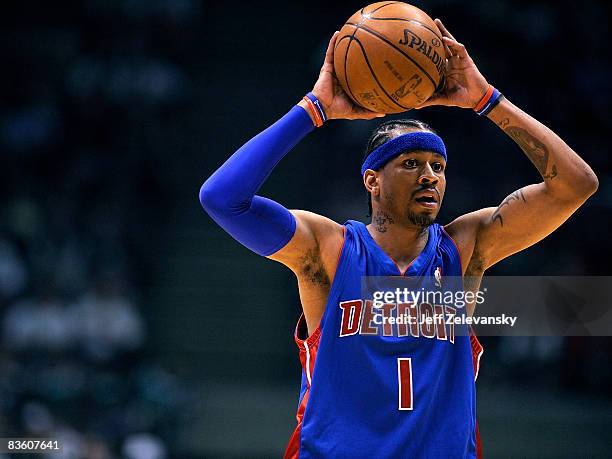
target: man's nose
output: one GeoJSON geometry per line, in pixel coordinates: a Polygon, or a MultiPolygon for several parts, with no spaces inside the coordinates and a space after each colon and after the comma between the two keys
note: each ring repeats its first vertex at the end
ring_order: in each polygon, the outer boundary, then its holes
{"type": "Polygon", "coordinates": [[[419,177],[418,182],[421,185],[429,185],[429,186],[437,184],[439,180],[437,176],[434,172],[430,165],[427,163],[423,169],[419,177]]]}

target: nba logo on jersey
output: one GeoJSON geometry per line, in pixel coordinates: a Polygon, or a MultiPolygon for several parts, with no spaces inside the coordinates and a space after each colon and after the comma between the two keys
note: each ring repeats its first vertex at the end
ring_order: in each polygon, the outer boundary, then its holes
{"type": "Polygon", "coordinates": [[[442,287],[442,272],[441,267],[438,266],[435,270],[434,275],[436,287],[442,287]]]}

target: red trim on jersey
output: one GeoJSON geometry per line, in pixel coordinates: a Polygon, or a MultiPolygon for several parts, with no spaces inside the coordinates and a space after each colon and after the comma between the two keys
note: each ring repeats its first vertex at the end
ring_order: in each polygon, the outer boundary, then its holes
{"type": "Polygon", "coordinates": [[[400,274],[400,276],[404,276],[407,271],[410,267],[416,260],[420,255],[420,253],[414,258],[406,268],[402,271],[397,262],[389,255],[385,252],[383,251],[387,256],[395,265],[397,269],[400,274]]]}
{"type": "Polygon", "coordinates": [[[470,340],[472,352],[472,356],[474,369],[474,379],[476,382],[480,366],[480,360],[482,355],[484,351],[483,347],[477,338],[472,328],[470,328],[470,340]]]}
{"type": "Polygon", "coordinates": [[[442,230],[448,237],[451,241],[455,247],[457,251],[458,256],[460,261],[460,264],[463,270],[463,265],[461,257],[461,253],[459,249],[457,244],[447,231],[445,229],[443,226],[440,226],[442,230]]]}
{"type": "Polygon", "coordinates": [[[294,335],[294,339],[298,347],[300,355],[306,351],[306,347],[312,350],[317,348],[321,333],[320,325],[315,329],[311,335],[304,339],[300,338],[304,331],[307,333],[307,326],[304,314],[302,313],[296,325],[294,335]]]}
{"type": "MultiPolygon", "coordinates": [[[[397,262],[381,248],[382,252],[394,263],[399,272],[401,276],[404,276],[405,274],[408,270],[415,262],[421,255],[429,243],[429,238],[428,238],[424,247],[402,272],[397,262]]],[[[374,240],[373,236],[372,238],[377,245],[379,244],[374,240]]]]}
{"type": "MultiPolygon", "coordinates": [[[[470,341],[472,352],[472,357],[474,369],[474,380],[476,381],[478,374],[480,366],[480,360],[482,355],[484,351],[483,347],[476,336],[472,328],[470,326],[470,341]]],[[[476,455],[477,459],[483,459],[482,446],[481,439],[479,429],[478,422],[476,422],[476,455]]]]}
{"type": "Polygon", "coordinates": [[[310,387],[308,387],[304,394],[296,415],[297,425],[291,436],[287,446],[284,454],[283,459],[298,459],[299,455],[300,445],[300,438],[302,422],[310,391],[310,387]]]}
{"type": "Polygon", "coordinates": [[[299,358],[303,369],[307,377],[308,384],[310,387],[319,342],[321,334],[320,324],[312,334],[305,339],[300,338],[300,332],[307,331],[307,326],[304,315],[302,314],[299,319],[295,329],[294,338],[299,350],[299,358]]]}
{"type": "MultiPolygon", "coordinates": [[[[404,276],[407,271],[412,265],[420,256],[424,249],[415,257],[403,271],[400,268],[397,262],[388,254],[381,248],[381,251],[394,263],[400,274],[400,276],[404,276]]],[[[426,246],[429,241],[429,239],[428,239],[425,246],[426,246]]]]}
{"type": "Polygon", "coordinates": [[[301,430],[303,418],[308,400],[318,347],[321,335],[320,324],[312,334],[305,339],[301,339],[300,336],[306,330],[307,335],[307,325],[303,313],[299,319],[294,331],[294,338],[299,350],[299,358],[304,372],[307,378],[308,386],[303,396],[296,415],[297,424],[291,436],[284,455],[282,459],[297,459],[299,455],[301,430]]]}

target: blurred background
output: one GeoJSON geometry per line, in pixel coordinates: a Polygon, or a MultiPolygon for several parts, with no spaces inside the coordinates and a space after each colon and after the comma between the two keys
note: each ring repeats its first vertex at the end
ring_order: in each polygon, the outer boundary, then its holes
{"type": "MultiPolygon", "coordinates": [[[[292,334],[301,310],[294,276],[282,266],[254,255],[226,235],[200,208],[197,196],[201,183],[235,150],[290,109],[315,82],[329,36],[364,2],[200,2],[192,0],[91,0],[53,3],[26,0],[4,3],[0,21],[0,275],[0,437],[32,436],[61,438],[66,458],[280,458],[294,425],[301,371],[292,334]]],[[[597,171],[601,189],[561,229],[534,247],[497,265],[489,275],[610,275],[612,203],[609,31],[606,2],[482,1],[412,1],[444,24],[465,44],[484,75],[512,101],[560,134],[597,171]]],[[[609,457],[612,440],[612,344],[609,338],[482,338],[485,349],[477,385],[480,429],[486,457],[609,457]]],[[[333,121],[301,142],[279,165],[260,192],[292,208],[308,209],[342,222],[350,218],[366,220],[367,206],[358,171],[365,142],[377,121],[333,121]]],[[[466,212],[499,203],[509,192],[539,179],[536,171],[518,148],[490,122],[460,109],[433,108],[406,115],[429,122],[445,140],[450,153],[447,196],[438,222],[445,223],[466,212]]]]}

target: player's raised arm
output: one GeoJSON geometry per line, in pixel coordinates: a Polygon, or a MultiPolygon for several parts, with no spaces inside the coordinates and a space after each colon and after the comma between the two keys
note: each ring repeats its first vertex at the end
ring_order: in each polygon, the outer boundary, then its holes
{"type": "Polygon", "coordinates": [[[319,77],[311,94],[310,100],[303,99],[278,121],[249,141],[238,150],[202,185],[199,196],[201,204],[213,219],[239,242],[258,254],[270,257],[294,268],[303,261],[308,253],[316,253],[327,235],[341,239],[342,230],[340,225],[324,217],[301,211],[290,211],[278,203],[255,194],[280,160],[301,140],[317,126],[324,124],[322,117],[352,119],[372,119],[383,115],[366,110],[354,104],[342,90],[334,74],[333,63],[333,53],[337,32],[330,41],[319,77]],[[312,104],[318,100],[319,106],[312,104]]]}
{"type": "Polygon", "coordinates": [[[505,198],[498,207],[482,213],[477,236],[477,246],[484,262],[485,269],[506,257],[538,242],[556,229],[572,215],[598,188],[598,179],[590,167],[560,138],[548,128],[515,106],[509,100],[504,100],[487,116],[518,144],[537,169],[543,179],[541,183],[529,185],[514,192],[505,198]]]}
{"type": "Polygon", "coordinates": [[[464,271],[471,275],[478,275],[497,262],[538,242],[557,228],[597,190],[598,182],[595,173],[563,140],[547,127],[515,106],[491,87],[480,73],[464,47],[448,31],[440,21],[436,21],[442,32],[448,55],[447,84],[443,92],[423,105],[445,105],[472,108],[492,120],[519,145],[543,177],[541,183],[525,186],[506,197],[497,208],[491,207],[462,216],[446,227],[459,243],[464,261],[464,271]]]}

